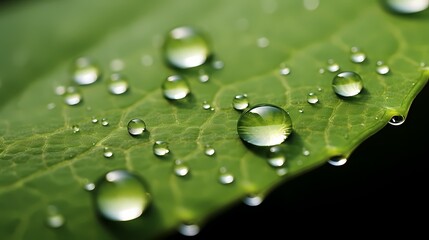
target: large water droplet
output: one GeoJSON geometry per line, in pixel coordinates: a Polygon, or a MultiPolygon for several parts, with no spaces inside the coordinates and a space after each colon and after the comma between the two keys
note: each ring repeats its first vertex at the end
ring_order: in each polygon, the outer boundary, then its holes
{"type": "Polygon", "coordinates": [[[394,116],[389,120],[389,124],[390,124],[394,126],[398,126],[404,123],[405,121],[405,117],[401,115],[396,115],[398,116],[394,116]]]}
{"type": "Polygon", "coordinates": [[[156,156],[164,156],[168,154],[170,152],[168,143],[167,142],[158,140],[157,142],[156,140],[153,146],[153,151],[156,156]]]}
{"type": "Polygon", "coordinates": [[[50,205],[47,209],[47,215],[46,222],[47,226],[51,227],[52,228],[58,228],[64,225],[65,221],[65,219],[63,215],[61,214],[56,206],[50,205]]]}
{"type": "Polygon", "coordinates": [[[148,207],[151,201],[151,197],[145,184],[139,176],[126,170],[115,170],[110,172],[109,172],[96,183],[96,187],[93,191],[95,199],[95,205],[99,214],[107,219],[115,221],[127,221],[135,219],[141,216],[148,207]]]}
{"type": "Polygon", "coordinates": [[[113,94],[118,95],[125,93],[128,89],[128,79],[123,74],[119,73],[112,73],[107,81],[108,87],[109,92],[113,94]]]}
{"type": "Polygon", "coordinates": [[[248,109],[242,113],[237,123],[237,130],[238,134],[242,140],[253,145],[260,146],[272,146],[277,145],[285,141],[292,131],[292,121],[288,113],[280,107],[270,104],[258,104],[248,109]]]}
{"type": "Polygon", "coordinates": [[[249,105],[249,103],[248,99],[247,94],[239,94],[234,97],[232,101],[233,108],[239,111],[246,109],[249,105]]]}
{"type": "Polygon", "coordinates": [[[165,58],[168,64],[176,68],[185,69],[196,67],[204,64],[211,55],[211,50],[207,39],[201,32],[194,28],[189,26],[183,26],[172,29],[168,34],[165,40],[163,48],[165,58]]]}
{"type": "Polygon", "coordinates": [[[190,92],[190,88],[186,80],[181,76],[177,75],[173,75],[166,78],[162,85],[162,90],[165,97],[172,100],[177,100],[185,98],[190,92]]]}
{"type": "Polygon", "coordinates": [[[100,68],[90,59],[86,57],[80,57],[82,58],[78,58],[75,62],[72,70],[73,74],[73,79],[77,84],[82,85],[88,85],[93,83],[96,82],[99,78],[101,74],[100,68]]]}
{"type": "Polygon", "coordinates": [[[385,4],[386,4],[388,8],[394,12],[402,14],[410,14],[420,12],[425,10],[428,9],[429,5],[429,0],[385,0],[385,4]]]}
{"type": "Polygon", "coordinates": [[[142,119],[136,118],[134,119],[132,119],[128,122],[127,127],[129,134],[133,136],[139,136],[143,134],[146,130],[146,124],[142,119]]]}
{"type": "Polygon", "coordinates": [[[346,158],[342,156],[335,156],[331,157],[328,161],[328,163],[334,166],[340,166],[344,165],[347,161],[347,158],[346,158]]]}
{"type": "Polygon", "coordinates": [[[64,100],[67,105],[72,106],[79,104],[82,100],[82,96],[78,90],[77,88],[73,87],[68,87],[64,95],[64,100]]]}
{"type": "Polygon", "coordinates": [[[342,72],[336,75],[333,80],[332,85],[334,92],[339,95],[345,97],[349,97],[354,96],[360,93],[363,88],[363,84],[362,79],[360,75],[356,73],[351,71],[346,71],[348,72],[342,72]]]}

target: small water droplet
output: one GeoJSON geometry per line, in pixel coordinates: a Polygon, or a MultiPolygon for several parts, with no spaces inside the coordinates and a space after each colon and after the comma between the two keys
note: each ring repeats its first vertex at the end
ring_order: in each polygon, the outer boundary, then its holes
{"type": "Polygon", "coordinates": [[[223,69],[224,67],[224,62],[220,60],[214,60],[212,63],[212,67],[217,70],[223,69]]]}
{"type": "Polygon", "coordinates": [[[376,72],[381,75],[385,75],[389,73],[390,71],[390,69],[388,65],[387,65],[382,61],[377,61],[376,66],[377,64],[376,68],[376,72]]]}
{"type": "Polygon", "coordinates": [[[234,177],[232,173],[228,171],[226,167],[221,167],[219,170],[219,181],[220,183],[225,185],[233,183],[235,178],[234,177]]]}
{"type": "Polygon", "coordinates": [[[98,123],[98,119],[96,117],[92,117],[91,120],[91,122],[95,124],[96,123],[98,123]]]}
{"type": "Polygon", "coordinates": [[[128,122],[127,127],[129,134],[133,136],[141,136],[146,130],[146,124],[143,120],[138,118],[133,118],[135,119],[132,119],[128,122]]]}
{"type": "Polygon", "coordinates": [[[147,67],[152,65],[153,63],[153,57],[150,55],[143,55],[141,59],[141,61],[142,65],[147,67]]]}
{"type": "Polygon", "coordinates": [[[186,80],[186,79],[181,76],[177,75],[172,75],[168,77],[167,77],[163,83],[162,86],[163,93],[165,97],[171,100],[177,100],[185,98],[190,92],[190,88],[186,80]]]}
{"type": "Polygon", "coordinates": [[[193,236],[197,235],[200,231],[200,227],[199,226],[195,224],[191,224],[187,223],[188,224],[181,224],[178,229],[178,232],[184,236],[193,236]]]}
{"type": "Polygon", "coordinates": [[[67,105],[72,106],[79,104],[82,100],[82,97],[80,93],[77,88],[73,87],[67,87],[66,92],[64,95],[64,100],[67,105]]]}
{"type": "Polygon", "coordinates": [[[289,75],[291,71],[289,67],[281,67],[279,71],[279,74],[283,76],[289,75]]]}
{"type": "Polygon", "coordinates": [[[305,111],[302,109],[298,109],[298,110],[299,113],[303,113],[305,111]]]}
{"type": "Polygon", "coordinates": [[[187,164],[185,163],[181,160],[177,159],[174,163],[174,172],[177,176],[182,177],[183,177],[189,174],[190,170],[187,164]]]}
{"type": "Polygon", "coordinates": [[[106,158],[111,158],[113,155],[113,151],[108,147],[104,147],[103,152],[103,156],[106,158]]]}
{"type": "Polygon", "coordinates": [[[213,156],[214,155],[216,151],[215,150],[211,145],[207,144],[205,147],[204,151],[205,155],[209,156],[213,156]]]}
{"type": "Polygon", "coordinates": [[[100,78],[101,72],[99,67],[95,64],[93,60],[92,60],[87,57],[81,57],[76,60],[73,67],[73,79],[77,84],[82,85],[87,85],[91,84],[95,82],[100,78]]]}
{"type": "Polygon", "coordinates": [[[264,37],[261,37],[257,39],[257,46],[261,48],[265,48],[269,46],[270,42],[268,38],[264,37]]]}
{"type": "Polygon", "coordinates": [[[158,140],[157,142],[156,140],[153,146],[153,151],[156,156],[164,156],[168,154],[170,152],[168,143],[167,142],[158,140]]]}
{"type": "Polygon", "coordinates": [[[205,83],[209,81],[210,77],[205,71],[201,70],[199,72],[198,78],[201,83],[205,83]]]}
{"type": "Polygon", "coordinates": [[[366,55],[360,48],[356,47],[352,47],[351,49],[351,53],[350,57],[352,62],[357,63],[363,63],[366,59],[366,55]]]}
{"type": "Polygon", "coordinates": [[[212,108],[210,104],[206,101],[203,101],[203,102],[202,106],[204,110],[210,110],[212,108]]]}
{"type": "Polygon", "coordinates": [[[288,173],[288,169],[284,167],[280,168],[278,168],[277,167],[276,172],[278,176],[283,176],[287,174],[288,173]]]}
{"type": "Polygon", "coordinates": [[[388,8],[392,11],[396,13],[403,14],[411,14],[420,12],[425,10],[428,9],[429,5],[429,0],[385,0],[385,3],[388,8]]]}
{"type": "Polygon", "coordinates": [[[321,74],[325,73],[325,69],[324,68],[320,68],[318,72],[321,74]]]}
{"type": "Polygon", "coordinates": [[[61,214],[56,206],[50,205],[47,209],[47,214],[46,223],[48,227],[54,228],[58,228],[64,225],[65,221],[65,219],[63,215],[61,214]]]}
{"type": "Polygon", "coordinates": [[[245,109],[249,106],[249,102],[248,99],[247,94],[240,94],[238,95],[237,95],[233,98],[232,103],[234,109],[240,111],[245,109]]]}
{"type": "Polygon", "coordinates": [[[120,73],[114,73],[110,75],[109,79],[107,79],[108,88],[109,92],[115,95],[119,95],[124,93],[127,92],[129,86],[127,77],[120,73]]]}
{"type": "Polygon", "coordinates": [[[244,203],[249,206],[257,206],[261,204],[263,202],[264,198],[262,196],[254,194],[250,194],[243,199],[243,203],[244,203]]]}
{"type": "Polygon", "coordinates": [[[104,126],[108,126],[109,124],[109,122],[107,118],[102,118],[101,121],[101,125],[104,126]]]}
{"type": "Polygon", "coordinates": [[[335,156],[331,157],[328,161],[328,163],[334,166],[340,166],[344,165],[347,161],[347,158],[346,158],[342,156],[335,156]]]}
{"type": "Polygon", "coordinates": [[[276,146],[270,147],[267,158],[267,160],[270,166],[275,167],[282,167],[285,163],[286,162],[285,151],[283,147],[278,145],[279,146],[276,146]]]}
{"type": "Polygon", "coordinates": [[[338,63],[336,63],[333,59],[329,59],[328,62],[327,70],[333,73],[334,72],[336,72],[340,70],[340,67],[338,63]]]}
{"type": "Polygon", "coordinates": [[[110,66],[111,70],[116,71],[114,72],[120,71],[124,69],[125,65],[124,61],[120,59],[114,59],[110,62],[110,66]]]}
{"type": "Polygon", "coordinates": [[[398,126],[404,123],[405,121],[405,117],[401,115],[396,115],[398,116],[394,116],[389,120],[389,124],[394,126],[398,126]]]}
{"type": "Polygon", "coordinates": [[[292,132],[292,121],[288,113],[280,107],[270,104],[258,104],[244,111],[241,115],[237,123],[237,130],[238,134],[243,141],[258,146],[272,146],[277,145],[285,141],[292,132]]]}
{"type": "Polygon", "coordinates": [[[305,156],[309,156],[310,155],[310,151],[304,148],[303,149],[302,154],[305,156]]]}
{"type": "Polygon", "coordinates": [[[211,49],[208,42],[207,38],[200,31],[195,28],[188,26],[182,26],[173,29],[168,33],[163,46],[164,57],[168,64],[176,68],[183,69],[187,69],[199,66],[205,63],[211,55],[211,49]]]}
{"type": "Polygon", "coordinates": [[[80,132],[80,127],[77,125],[73,125],[72,128],[73,133],[77,133],[80,132]]]}
{"type": "Polygon", "coordinates": [[[350,71],[345,71],[347,72],[342,72],[336,75],[333,80],[332,85],[334,92],[339,95],[344,97],[348,97],[355,96],[360,93],[363,88],[363,84],[362,79],[360,75],[354,72],[350,71]]]}
{"type": "Polygon", "coordinates": [[[95,205],[99,214],[109,220],[116,221],[127,221],[135,219],[141,216],[146,210],[151,202],[151,198],[145,183],[142,178],[135,174],[126,170],[114,170],[109,172],[97,181],[96,187],[93,191],[95,199],[95,205]]]}
{"type": "Polygon", "coordinates": [[[315,93],[311,92],[309,94],[308,92],[307,98],[307,102],[311,104],[315,104],[319,102],[318,96],[315,93]]]}
{"type": "Polygon", "coordinates": [[[93,182],[90,182],[84,185],[84,189],[87,191],[92,191],[94,190],[96,186],[95,185],[93,182]]]}
{"type": "Polygon", "coordinates": [[[62,85],[55,87],[54,91],[56,95],[62,96],[63,95],[66,93],[66,87],[62,85]]]}

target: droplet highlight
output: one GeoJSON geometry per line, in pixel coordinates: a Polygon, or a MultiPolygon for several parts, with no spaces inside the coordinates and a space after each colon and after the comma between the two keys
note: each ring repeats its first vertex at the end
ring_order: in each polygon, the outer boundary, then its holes
{"type": "Polygon", "coordinates": [[[146,124],[142,119],[138,118],[134,118],[129,121],[127,125],[128,133],[133,136],[141,136],[146,130],[146,124]]]}
{"type": "Polygon", "coordinates": [[[242,113],[237,123],[237,131],[240,138],[246,142],[256,146],[272,146],[277,145],[285,141],[292,132],[292,121],[288,113],[280,107],[270,104],[258,104],[248,109],[242,113]]]}
{"type": "Polygon", "coordinates": [[[96,209],[99,214],[109,220],[116,221],[127,221],[135,219],[141,216],[147,209],[151,201],[151,198],[145,183],[142,178],[135,174],[126,170],[115,170],[109,172],[97,181],[96,188],[90,192],[94,193],[94,200],[96,209]]]}
{"type": "Polygon", "coordinates": [[[360,75],[354,72],[350,71],[345,71],[347,72],[342,72],[336,75],[333,80],[332,85],[332,87],[335,93],[341,96],[346,97],[350,97],[355,96],[360,93],[363,88],[363,83],[362,79],[360,75]]]}

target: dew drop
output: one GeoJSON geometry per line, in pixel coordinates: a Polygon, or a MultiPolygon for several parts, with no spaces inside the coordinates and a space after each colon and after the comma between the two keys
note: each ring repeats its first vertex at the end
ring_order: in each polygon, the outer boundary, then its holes
{"type": "Polygon", "coordinates": [[[89,191],[89,192],[94,190],[95,188],[95,184],[92,182],[90,182],[84,185],[84,190],[89,191]]]}
{"type": "Polygon", "coordinates": [[[108,126],[109,124],[109,122],[107,118],[102,118],[101,121],[101,125],[104,126],[108,126]]]}
{"type": "Polygon", "coordinates": [[[289,67],[281,67],[279,71],[279,74],[283,76],[289,75],[291,71],[289,67]]]}
{"type": "Polygon", "coordinates": [[[190,88],[186,80],[182,76],[176,75],[172,75],[168,77],[167,77],[163,83],[162,86],[162,90],[165,97],[171,100],[177,100],[185,98],[190,92],[190,88]]]}
{"type": "Polygon", "coordinates": [[[46,223],[48,227],[53,228],[58,228],[64,225],[65,221],[65,219],[63,215],[61,214],[56,206],[50,205],[47,209],[47,214],[46,223]]]}
{"type": "Polygon", "coordinates": [[[240,111],[245,109],[249,106],[249,102],[248,99],[247,94],[240,94],[238,95],[237,95],[233,98],[232,103],[234,109],[240,111]]]}
{"type": "Polygon", "coordinates": [[[377,64],[376,68],[376,72],[381,75],[385,75],[389,73],[390,71],[390,69],[388,65],[387,65],[382,61],[377,61],[376,66],[377,64]]]}
{"type": "Polygon", "coordinates": [[[318,96],[315,93],[311,92],[309,94],[308,92],[307,98],[307,102],[311,104],[315,104],[319,102],[318,96]]]}
{"type": "Polygon", "coordinates": [[[96,123],[98,123],[98,119],[96,117],[92,117],[91,120],[91,122],[95,124],[96,123]]]}
{"type": "Polygon", "coordinates": [[[157,156],[163,156],[167,155],[170,151],[169,148],[169,144],[167,142],[158,140],[157,142],[156,140],[153,146],[153,153],[157,156]]]}
{"type": "Polygon", "coordinates": [[[334,72],[336,72],[340,70],[340,67],[338,63],[336,63],[333,59],[329,59],[328,62],[327,70],[333,73],[334,72]]]}
{"type": "Polygon", "coordinates": [[[333,156],[335,157],[331,157],[328,161],[328,163],[334,166],[340,166],[344,165],[347,161],[347,158],[346,158],[342,156],[333,156]]]}
{"type": "Polygon", "coordinates": [[[267,158],[267,160],[270,166],[275,167],[281,167],[285,164],[286,160],[284,148],[280,146],[272,146],[274,147],[270,147],[267,158]]]}
{"type": "Polygon", "coordinates": [[[216,151],[215,150],[211,145],[207,144],[204,149],[204,151],[205,155],[209,156],[213,156],[214,155],[216,151]]]}
{"type": "Polygon", "coordinates": [[[310,155],[310,151],[304,148],[302,152],[303,155],[305,156],[309,156],[310,155]]]}
{"type": "Polygon", "coordinates": [[[303,113],[305,111],[302,109],[298,109],[298,110],[299,113],[303,113]]]}
{"type": "Polygon", "coordinates": [[[389,124],[394,126],[398,126],[404,123],[405,121],[405,117],[401,115],[396,115],[398,116],[394,116],[389,120],[389,124]]]}
{"type": "Polygon", "coordinates": [[[249,206],[257,206],[261,204],[263,202],[264,198],[262,196],[253,194],[251,194],[247,196],[243,199],[243,203],[244,203],[249,206]]]}
{"type": "Polygon", "coordinates": [[[203,102],[202,106],[204,110],[210,110],[212,108],[210,104],[206,101],[203,101],[203,102]]]}
{"type": "Polygon", "coordinates": [[[77,133],[80,132],[80,127],[77,125],[73,125],[72,128],[73,133],[77,133]]]}
{"type": "Polygon", "coordinates": [[[226,167],[221,167],[219,170],[219,178],[218,178],[220,183],[224,185],[230,184],[233,183],[235,178],[234,177],[232,173],[228,171],[226,167]]]}
{"type": "Polygon", "coordinates": [[[110,148],[106,147],[104,147],[103,152],[103,156],[106,158],[111,158],[113,156],[113,152],[110,148]]]}
{"type": "Polygon", "coordinates": [[[129,86],[127,77],[120,73],[114,73],[110,75],[109,79],[107,79],[108,88],[109,92],[115,95],[119,95],[124,93],[127,92],[129,86]]]}
{"type": "Polygon", "coordinates": [[[205,71],[199,71],[199,73],[198,78],[201,83],[205,83],[209,81],[210,77],[205,71]]]}
{"type": "Polygon", "coordinates": [[[402,14],[411,14],[420,12],[426,10],[429,6],[429,0],[385,0],[385,2],[387,6],[391,11],[402,14]]]}
{"type": "Polygon", "coordinates": [[[82,100],[82,96],[78,90],[77,88],[73,87],[68,87],[64,95],[64,100],[67,105],[72,106],[79,104],[82,100]]]}
{"type": "Polygon", "coordinates": [[[188,175],[190,170],[187,164],[185,164],[182,160],[176,159],[174,163],[174,172],[177,176],[182,177],[188,175]]]}
{"type": "Polygon", "coordinates": [[[128,133],[133,136],[141,136],[146,130],[146,124],[143,120],[138,118],[134,118],[129,121],[127,125],[128,133]]]}
{"type": "Polygon", "coordinates": [[[197,235],[200,231],[200,227],[198,225],[194,224],[181,224],[178,229],[178,232],[184,236],[188,236],[188,237],[197,235]]]}
{"type": "Polygon", "coordinates": [[[91,84],[95,82],[100,78],[101,72],[99,67],[90,59],[86,57],[81,57],[76,60],[73,67],[73,79],[77,84],[82,85],[87,85],[91,84]]]}
{"type": "Polygon", "coordinates": [[[354,72],[350,71],[345,71],[347,72],[342,72],[336,75],[333,80],[332,85],[332,87],[335,93],[341,96],[345,97],[349,97],[354,96],[360,93],[363,87],[363,84],[362,79],[360,75],[354,72]]]}
{"type": "Polygon", "coordinates": [[[292,131],[292,121],[288,113],[280,107],[269,104],[258,104],[244,111],[241,115],[237,123],[237,130],[238,134],[242,140],[253,145],[260,146],[272,146],[277,145],[285,141],[292,131]]]}
{"type": "Polygon", "coordinates": [[[93,191],[95,199],[95,205],[99,214],[109,220],[116,221],[127,221],[135,219],[141,216],[147,209],[151,201],[151,198],[147,188],[142,178],[135,174],[126,170],[115,170],[109,172],[97,181],[96,187],[93,191]]]}
{"type": "Polygon", "coordinates": [[[351,53],[350,57],[352,62],[357,63],[363,63],[366,59],[366,55],[360,48],[356,47],[352,47],[351,49],[351,53]]]}
{"type": "Polygon", "coordinates": [[[187,69],[199,66],[205,63],[211,55],[211,49],[208,42],[207,38],[198,30],[192,27],[188,26],[183,26],[172,29],[168,34],[165,41],[163,47],[164,57],[168,64],[176,68],[183,69],[187,69]]]}

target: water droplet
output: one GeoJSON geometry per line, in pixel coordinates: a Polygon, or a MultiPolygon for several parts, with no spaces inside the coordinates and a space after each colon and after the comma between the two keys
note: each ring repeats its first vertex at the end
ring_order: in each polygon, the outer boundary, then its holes
{"type": "Polygon", "coordinates": [[[232,101],[233,108],[240,111],[245,109],[249,106],[249,102],[248,99],[247,94],[239,94],[234,97],[232,101]]]}
{"type": "Polygon", "coordinates": [[[212,63],[212,67],[217,70],[223,69],[224,67],[224,62],[220,60],[214,60],[212,63]]]}
{"type": "Polygon", "coordinates": [[[47,216],[46,220],[47,226],[51,227],[52,228],[58,228],[64,225],[65,221],[65,219],[63,215],[61,214],[56,206],[50,205],[47,209],[47,216]]]}
{"type": "Polygon", "coordinates": [[[182,177],[187,176],[190,170],[187,164],[185,164],[182,160],[176,159],[174,163],[174,173],[178,176],[182,177]]]}
{"type": "Polygon", "coordinates": [[[287,174],[288,173],[288,169],[284,167],[280,168],[278,168],[277,167],[276,172],[278,176],[283,176],[287,174]]]}
{"type": "Polygon", "coordinates": [[[342,156],[333,156],[335,157],[331,157],[328,161],[328,163],[334,166],[340,166],[344,165],[347,161],[347,158],[346,158],[342,156]]]}
{"type": "Polygon", "coordinates": [[[156,140],[153,146],[153,151],[156,156],[164,156],[168,154],[170,152],[168,143],[167,142],[158,140],[157,142],[156,140]]]}
{"type": "Polygon", "coordinates": [[[339,64],[334,61],[333,59],[329,59],[328,62],[327,70],[331,72],[336,72],[340,70],[340,68],[339,64]]]}
{"type": "Polygon", "coordinates": [[[94,183],[90,182],[84,185],[84,189],[87,191],[93,191],[95,188],[96,187],[94,183]]]}
{"type": "Polygon", "coordinates": [[[398,126],[404,123],[405,121],[405,117],[401,115],[396,115],[398,116],[394,116],[389,120],[389,124],[390,124],[394,126],[398,126]]]}
{"type": "Polygon", "coordinates": [[[360,75],[356,73],[351,71],[346,71],[348,72],[342,72],[336,75],[333,80],[332,85],[334,92],[339,95],[345,97],[349,97],[354,96],[360,93],[363,87],[363,84],[362,79],[360,75]]]}
{"type": "Polygon", "coordinates": [[[66,93],[64,95],[64,100],[67,105],[72,106],[79,104],[82,100],[82,97],[80,93],[77,88],[73,87],[69,87],[66,89],[66,93]]]}
{"type": "Polygon", "coordinates": [[[129,85],[128,84],[128,79],[123,74],[119,73],[114,73],[112,74],[111,74],[109,79],[107,79],[108,88],[109,92],[113,94],[118,95],[125,93],[128,89],[129,85]]]}
{"type": "Polygon", "coordinates": [[[311,104],[315,104],[318,103],[319,100],[317,95],[315,93],[311,92],[309,94],[308,92],[307,98],[307,102],[311,104]]]}
{"type": "Polygon", "coordinates": [[[104,147],[103,154],[103,155],[105,158],[109,158],[113,156],[113,152],[110,148],[106,147],[104,147]]]}
{"type": "Polygon", "coordinates": [[[91,84],[95,82],[100,78],[101,72],[98,66],[90,59],[86,57],[81,57],[76,60],[73,67],[73,79],[77,84],[82,85],[87,85],[91,84]]]}
{"type": "Polygon", "coordinates": [[[303,113],[305,111],[302,109],[298,109],[298,110],[299,113],[303,113]]]}
{"type": "Polygon", "coordinates": [[[302,154],[305,156],[309,156],[310,155],[310,151],[304,148],[303,149],[302,154]]]}
{"type": "Polygon", "coordinates": [[[61,85],[56,87],[55,87],[54,91],[56,95],[59,95],[60,96],[65,94],[66,92],[66,87],[61,85]]]}
{"type": "Polygon", "coordinates": [[[181,224],[178,229],[178,232],[183,235],[186,236],[193,236],[197,235],[200,231],[200,227],[198,225],[194,224],[181,224]]]}
{"type": "Polygon", "coordinates": [[[225,185],[230,184],[234,182],[234,177],[231,172],[228,171],[226,167],[221,167],[219,170],[219,181],[220,183],[225,185]]]}
{"type": "Polygon", "coordinates": [[[404,14],[411,14],[420,12],[426,10],[429,6],[429,0],[385,0],[385,3],[390,10],[397,13],[404,14]]]}
{"type": "Polygon", "coordinates": [[[163,82],[162,87],[163,93],[166,98],[173,100],[177,100],[185,98],[190,92],[190,88],[186,80],[182,76],[176,75],[170,75],[172,76],[167,77],[165,81],[163,82]]]}
{"type": "Polygon", "coordinates": [[[213,156],[214,155],[216,151],[215,150],[211,145],[207,144],[205,147],[204,151],[205,155],[209,156],[213,156]]]}
{"type": "Polygon", "coordinates": [[[376,68],[376,72],[381,75],[385,75],[390,72],[390,69],[388,65],[387,65],[382,61],[377,61],[376,66],[377,64],[376,68]]]}
{"type": "Polygon", "coordinates": [[[153,59],[151,55],[143,55],[141,59],[141,61],[142,65],[147,67],[152,65],[153,63],[153,59]]]}
{"type": "Polygon", "coordinates": [[[101,125],[104,126],[108,126],[109,124],[109,122],[107,118],[102,118],[101,121],[101,125]]]}
{"type": "Polygon", "coordinates": [[[289,67],[281,67],[279,71],[280,75],[284,76],[289,75],[291,71],[289,67]]]}
{"type": "Polygon", "coordinates": [[[212,108],[210,104],[206,101],[203,101],[202,107],[204,108],[202,109],[209,110],[212,108]]]}
{"type": "Polygon", "coordinates": [[[95,199],[95,205],[98,212],[102,216],[110,220],[117,221],[127,221],[135,219],[141,216],[148,207],[151,201],[151,198],[146,186],[142,179],[137,175],[126,170],[115,170],[109,172],[97,181],[96,187],[93,191],[95,199]]]}
{"type": "Polygon", "coordinates": [[[265,48],[269,46],[270,42],[268,38],[264,37],[261,37],[257,39],[257,46],[261,48],[265,48]]]}
{"type": "Polygon", "coordinates": [[[54,103],[48,103],[47,105],[47,109],[50,110],[54,109],[56,106],[56,104],[54,103]]]}
{"type": "Polygon", "coordinates": [[[200,71],[199,72],[198,78],[201,83],[205,83],[209,81],[210,77],[205,71],[202,70],[200,71]]]}
{"type": "Polygon", "coordinates": [[[91,122],[95,124],[96,123],[98,123],[98,119],[96,117],[92,117],[91,120],[91,122]]]}
{"type": "Polygon", "coordinates": [[[123,70],[125,66],[125,62],[124,64],[123,60],[119,59],[114,59],[110,62],[110,66],[111,70],[115,71],[115,72],[123,70]]]}
{"type": "Polygon", "coordinates": [[[80,132],[80,127],[77,125],[73,125],[72,128],[73,133],[77,133],[80,132]]]}
{"type": "Polygon", "coordinates": [[[320,68],[318,72],[321,74],[325,73],[325,69],[324,68],[320,68]]]}
{"type": "Polygon", "coordinates": [[[142,119],[136,118],[135,119],[131,119],[128,123],[127,128],[130,135],[135,136],[141,136],[146,130],[146,124],[142,119]]]}
{"type": "Polygon", "coordinates": [[[303,1],[304,7],[305,9],[311,11],[316,10],[319,6],[319,0],[305,0],[303,1]]]}
{"type": "Polygon", "coordinates": [[[246,142],[258,146],[272,146],[277,145],[285,141],[292,131],[292,121],[288,113],[280,107],[269,104],[258,104],[244,111],[241,115],[237,123],[237,132],[241,139],[246,142]]]}
{"type": "Polygon", "coordinates": [[[174,29],[169,32],[164,43],[163,49],[165,58],[167,63],[176,68],[183,69],[187,69],[199,66],[205,63],[211,55],[211,50],[207,39],[201,32],[194,28],[189,26],[182,26],[174,29]]]}
{"type": "Polygon", "coordinates": [[[249,206],[257,206],[261,204],[263,202],[264,198],[262,196],[253,194],[251,194],[247,196],[243,199],[243,203],[244,203],[249,206]]]}
{"type": "Polygon", "coordinates": [[[285,152],[283,147],[279,146],[272,146],[274,147],[270,147],[267,158],[267,160],[270,166],[275,167],[282,167],[286,161],[285,152]]]}
{"type": "Polygon", "coordinates": [[[365,61],[366,59],[366,55],[360,48],[356,47],[352,47],[351,49],[351,53],[350,57],[352,62],[357,63],[361,63],[365,61]]]}

